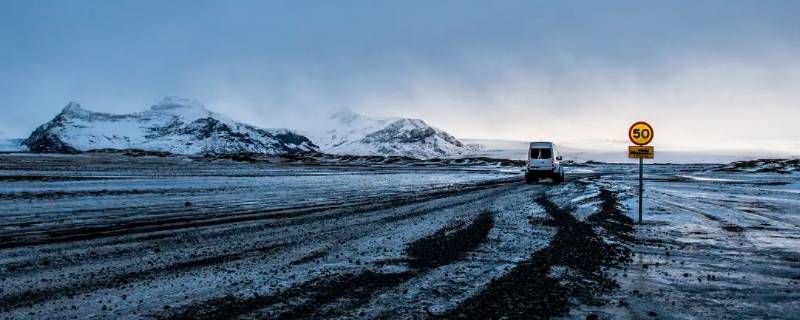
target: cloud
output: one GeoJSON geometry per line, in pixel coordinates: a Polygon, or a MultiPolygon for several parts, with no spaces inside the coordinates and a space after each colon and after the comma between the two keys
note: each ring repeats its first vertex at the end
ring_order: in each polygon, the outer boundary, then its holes
{"type": "Polygon", "coordinates": [[[6,135],[23,135],[50,118],[72,99],[93,110],[116,113],[141,111],[169,94],[200,100],[214,111],[263,127],[315,128],[332,110],[349,109],[371,115],[420,117],[461,137],[517,139],[624,139],[628,123],[645,119],[656,125],[656,143],[692,147],[721,143],[744,144],[744,140],[800,140],[790,119],[798,117],[800,36],[800,11],[795,3],[709,2],[698,3],[625,1],[597,4],[582,2],[539,3],[510,1],[492,4],[468,1],[363,5],[358,1],[316,6],[291,2],[229,6],[218,3],[125,3],[125,10],[90,2],[64,3],[58,1],[34,5],[23,2],[1,4],[0,41],[16,44],[0,53],[1,125],[6,125],[6,135]]]}
{"type": "Polygon", "coordinates": [[[657,142],[669,145],[697,146],[739,140],[800,140],[800,134],[794,128],[793,122],[800,114],[800,92],[792,89],[800,86],[800,66],[792,54],[763,56],[758,59],[744,59],[716,54],[695,54],[681,56],[642,68],[578,61],[559,65],[557,72],[519,63],[504,61],[491,65],[482,64],[488,80],[464,82],[459,73],[449,73],[438,70],[416,70],[398,75],[386,82],[402,84],[388,86],[376,79],[364,81],[352,91],[355,109],[372,114],[418,116],[461,137],[531,140],[540,139],[570,140],[583,139],[625,139],[627,126],[635,120],[646,120],[653,123],[659,133],[657,142]]]}

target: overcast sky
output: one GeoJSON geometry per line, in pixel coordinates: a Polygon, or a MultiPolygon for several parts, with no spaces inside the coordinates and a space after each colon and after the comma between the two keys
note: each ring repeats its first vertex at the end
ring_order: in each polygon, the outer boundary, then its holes
{"type": "Polygon", "coordinates": [[[24,137],[40,124],[51,119],[68,101],[77,101],[90,110],[117,113],[141,111],[169,94],[199,100],[212,110],[263,127],[308,128],[334,110],[349,109],[369,115],[418,117],[459,137],[529,140],[625,139],[628,125],[635,120],[649,120],[656,128],[656,143],[695,146],[712,143],[744,144],[761,139],[800,141],[800,1],[407,1],[63,1],[0,1],[0,137],[24,137]]]}

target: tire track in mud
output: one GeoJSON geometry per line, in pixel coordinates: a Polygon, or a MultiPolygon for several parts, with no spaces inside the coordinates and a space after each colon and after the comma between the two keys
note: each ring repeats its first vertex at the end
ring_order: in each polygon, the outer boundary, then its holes
{"type": "Polygon", "coordinates": [[[273,219],[296,218],[315,213],[335,209],[346,209],[377,210],[420,201],[425,201],[449,196],[459,193],[474,191],[517,182],[518,178],[506,178],[467,184],[458,184],[442,190],[430,190],[421,194],[405,195],[401,194],[394,196],[388,201],[376,201],[372,199],[354,203],[347,201],[341,201],[314,207],[302,206],[290,209],[268,209],[261,212],[243,214],[239,212],[208,216],[199,216],[195,214],[170,218],[118,223],[100,226],[89,226],[65,230],[52,230],[30,234],[7,234],[0,237],[0,249],[23,247],[36,245],[86,240],[142,233],[203,227],[225,224],[273,219]]]}
{"type": "Polygon", "coordinates": [[[186,261],[181,261],[147,270],[134,271],[105,277],[101,275],[97,278],[93,273],[88,279],[78,283],[70,283],[65,285],[49,287],[44,289],[38,289],[28,290],[0,297],[0,304],[6,311],[23,306],[35,304],[65,296],[69,297],[101,289],[118,287],[135,282],[145,280],[152,280],[159,276],[180,274],[195,269],[238,260],[246,256],[254,254],[268,254],[282,248],[292,245],[294,243],[278,243],[264,245],[233,253],[199,258],[186,261]]]}
{"type": "Polygon", "coordinates": [[[474,250],[480,245],[486,241],[488,235],[494,224],[494,213],[485,209],[469,225],[452,230],[447,228],[442,229],[431,235],[418,240],[408,246],[407,251],[410,261],[407,263],[413,268],[422,270],[436,267],[454,262],[463,258],[465,254],[474,250]]]}
{"type": "Polygon", "coordinates": [[[335,289],[337,286],[329,286],[330,290],[323,290],[322,299],[316,298],[284,313],[280,314],[279,319],[308,319],[333,318],[340,315],[341,310],[357,308],[367,303],[376,292],[397,286],[412,278],[423,274],[432,269],[446,265],[463,259],[466,254],[475,250],[482,244],[487,241],[488,235],[494,224],[494,213],[487,210],[481,212],[473,221],[466,225],[447,226],[426,237],[421,238],[408,245],[406,251],[409,258],[407,263],[412,270],[396,273],[379,273],[368,271],[352,276],[344,276],[348,281],[336,285],[343,285],[348,289],[344,291],[335,289]],[[363,280],[364,276],[374,279],[378,284],[363,280]]]}
{"type": "MultiPolygon", "coordinates": [[[[201,240],[208,242],[209,240],[224,238],[235,232],[236,234],[262,232],[267,229],[299,225],[312,222],[336,219],[376,210],[382,210],[392,207],[404,205],[404,203],[396,201],[373,209],[339,211],[331,210],[321,210],[332,212],[323,216],[311,216],[294,219],[287,221],[278,221],[255,226],[247,226],[230,230],[224,230],[210,234],[197,235],[189,230],[179,233],[153,233],[131,238],[126,237],[104,242],[90,244],[94,246],[108,246],[122,244],[130,244],[140,242],[149,242],[155,240],[166,241],[171,247],[181,243],[194,244],[201,240]]],[[[53,255],[38,255],[33,259],[28,259],[0,265],[10,272],[24,271],[33,268],[44,271],[49,266],[57,266],[58,261],[73,263],[77,261],[84,263],[98,258],[107,259],[111,257],[124,257],[131,253],[137,253],[141,251],[141,247],[119,248],[99,255],[90,252],[68,257],[64,256],[63,250],[59,250],[53,255]]],[[[433,212],[459,206],[473,200],[467,199],[411,211],[405,214],[393,215],[378,220],[379,223],[391,223],[426,215],[433,212]]],[[[421,197],[417,199],[420,203],[441,198],[445,198],[450,195],[435,196],[428,199],[421,197]]],[[[489,190],[505,184],[488,185],[482,190],[489,190]]],[[[480,190],[480,189],[456,192],[461,193],[480,190]]],[[[491,193],[482,197],[491,197],[495,191],[491,193]]],[[[87,244],[77,244],[83,249],[87,244]]]]}
{"type": "MultiPolygon", "coordinates": [[[[341,204],[341,201],[311,204],[305,204],[264,209],[265,202],[253,203],[252,199],[241,203],[227,202],[223,205],[208,202],[205,206],[183,205],[179,207],[147,206],[95,210],[81,210],[70,212],[70,214],[77,212],[94,212],[123,211],[115,215],[109,216],[89,216],[88,219],[106,219],[118,216],[136,216],[136,219],[114,220],[105,223],[118,225],[122,223],[137,223],[144,216],[156,213],[159,215],[150,217],[149,221],[162,222],[175,218],[179,219],[190,217],[203,216],[208,217],[235,214],[243,215],[257,213],[265,213],[296,210],[308,208],[312,205],[319,207],[335,204],[341,204]]],[[[64,227],[22,232],[0,232],[0,239],[15,237],[19,238],[40,235],[44,233],[55,234],[67,234],[76,230],[84,230],[88,228],[97,228],[105,225],[68,225],[64,227]]],[[[121,239],[106,241],[102,245],[114,245],[123,242],[157,239],[166,236],[151,234],[133,239],[121,239]]],[[[371,197],[355,197],[356,201],[364,202],[371,197]]],[[[70,219],[79,219],[82,217],[70,217],[70,219]]],[[[177,232],[172,234],[177,235],[177,232]]]]}
{"type": "MultiPolygon", "coordinates": [[[[28,290],[0,297],[0,306],[5,306],[8,310],[63,297],[69,297],[84,293],[88,293],[100,289],[116,287],[143,280],[155,280],[159,277],[184,273],[195,269],[223,263],[232,262],[244,258],[252,257],[252,253],[261,254],[272,252],[279,247],[269,245],[241,250],[230,253],[225,249],[221,255],[211,255],[206,257],[184,261],[180,261],[164,266],[160,266],[147,270],[140,270],[107,276],[101,273],[86,274],[86,279],[77,283],[73,282],[37,289],[28,290]]],[[[486,186],[487,193],[455,200],[413,211],[414,215],[404,217],[398,221],[428,214],[441,210],[467,204],[476,200],[493,196],[505,189],[490,190],[505,184],[499,184],[486,186]]],[[[320,232],[315,239],[311,239],[301,230],[298,234],[290,238],[283,237],[284,240],[296,241],[294,243],[280,245],[280,249],[290,245],[299,247],[302,242],[319,241],[329,238],[333,239],[341,236],[340,232],[320,232]]],[[[333,218],[329,216],[308,218],[308,220],[317,222],[333,218]]],[[[58,268],[58,264],[49,262],[42,267],[58,268]]],[[[68,259],[74,262],[86,263],[86,259],[68,259]]],[[[133,252],[141,252],[144,248],[140,247],[129,249],[133,252]]],[[[102,259],[107,258],[107,255],[95,255],[91,258],[102,259]]],[[[361,214],[365,211],[348,211],[347,214],[361,214]]],[[[382,218],[376,218],[374,222],[385,223],[382,218]]],[[[240,230],[228,231],[224,233],[240,233],[240,230]]],[[[189,243],[193,243],[193,239],[182,239],[189,243]]],[[[342,218],[347,216],[336,215],[337,218],[342,218]]],[[[25,267],[19,266],[21,272],[25,267]]],[[[420,204],[424,201],[417,198],[420,204]]],[[[263,231],[263,227],[259,227],[259,231],[263,231]]]]}
{"type": "Polygon", "coordinates": [[[616,282],[605,274],[603,269],[629,262],[630,253],[628,249],[619,244],[606,243],[593,227],[598,226],[610,235],[627,239],[632,231],[633,221],[619,210],[615,195],[606,189],[601,189],[600,198],[603,202],[599,211],[588,217],[586,222],[577,221],[570,213],[571,209],[561,208],[545,197],[537,198],[536,202],[543,207],[552,219],[551,223],[559,228],[548,246],[532,255],[530,259],[521,263],[500,278],[494,280],[481,292],[440,316],[431,317],[437,319],[497,319],[501,318],[522,319],[546,319],[564,312],[570,297],[592,299],[596,293],[608,290],[616,286],[616,282]]]}
{"type": "Polygon", "coordinates": [[[48,175],[0,175],[0,182],[54,182],[77,181],[87,181],[110,180],[132,179],[128,177],[108,177],[86,176],[72,176],[64,175],[66,176],[48,175]]]}
{"type": "Polygon", "coordinates": [[[290,301],[306,298],[316,304],[326,304],[345,296],[358,301],[366,301],[374,292],[382,288],[394,286],[413,276],[413,272],[389,273],[379,273],[371,271],[366,271],[360,274],[339,276],[331,279],[320,279],[290,288],[279,294],[262,296],[257,294],[248,298],[229,296],[213,299],[185,308],[183,312],[169,316],[153,316],[162,319],[182,320],[199,319],[231,319],[246,315],[256,318],[285,319],[292,319],[301,318],[315,312],[311,303],[306,303],[282,313],[272,314],[259,312],[259,310],[272,306],[285,304],[290,301]]]}
{"type": "MultiPolygon", "coordinates": [[[[110,257],[123,257],[130,253],[140,252],[142,247],[129,247],[115,250],[111,252],[106,252],[102,255],[85,253],[78,256],[66,257],[60,252],[57,257],[38,257],[32,260],[25,260],[0,265],[9,272],[25,271],[34,268],[40,271],[45,269],[52,264],[57,266],[57,261],[85,262],[94,260],[99,257],[106,260],[110,257]]],[[[226,230],[218,234],[197,236],[193,235],[186,235],[174,233],[170,234],[150,234],[140,237],[108,241],[95,245],[104,246],[126,244],[137,242],[146,242],[171,238],[168,243],[173,246],[182,243],[194,243],[200,239],[207,241],[226,237],[230,234],[231,230],[226,230]],[[183,236],[176,239],[178,235],[183,236]]],[[[289,223],[283,223],[279,222],[252,227],[237,228],[236,233],[250,233],[262,231],[266,229],[298,225],[305,223],[341,218],[354,214],[361,213],[358,211],[348,211],[346,215],[333,215],[317,217],[308,217],[294,220],[289,223]]],[[[413,210],[405,214],[394,215],[379,219],[377,222],[383,224],[397,222],[426,215],[430,213],[463,205],[470,199],[417,210],[413,210]]]]}
{"type": "Polygon", "coordinates": [[[109,196],[124,196],[135,195],[158,194],[178,194],[204,192],[213,192],[224,191],[230,188],[165,188],[163,189],[139,189],[117,190],[74,191],[56,191],[28,192],[26,191],[14,193],[0,193],[0,200],[28,200],[33,199],[40,200],[44,199],[49,200],[56,200],[66,198],[88,197],[109,196]]]}
{"type": "Polygon", "coordinates": [[[386,273],[367,270],[354,274],[339,275],[326,279],[322,278],[310,281],[275,295],[263,296],[258,295],[248,298],[229,296],[213,299],[187,307],[180,313],[165,317],[169,319],[228,319],[242,316],[281,319],[314,319],[335,317],[338,310],[355,308],[367,303],[376,292],[396,286],[431,269],[457,261],[486,241],[494,222],[494,212],[482,211],[471,223],[445,227],[428,236],[417,240],[408,245],[406,251],[409,258],[406,261],[411,269],[402,272],[386,273]],[[292,300],[301,302],[293,305],[292,300]],[[263,310],[270,308],[277,310],[263,310]]]}
{"type": "MultiPolygon", "coordinates": [[[[696,214],[718,225],[723,230],[727,232],[738,233],[744,232],[745,228],[735,223],[726,220],[714,215],[707,213],[700,209],[689,206],[682,203],[685,199],[680,198],[670,193],[656,190],[651,191],[662,195],[662,198],[654,200],[656,203],[660,202],[664,203],[668,206],[674,207],[684,211],[696,214]],[[668,200],[671,199],[677,199],[679,201],[668,200]]],[[[707,205],[730,210],[731,208],[719,204],[707,202],[701,202],[707,205]]],[[[750,215],[758,216],[764,218],[760,215],[738,210],[738,212],[743,212],[750,215]]],[[[769,219],[772,220],[781,221],[776,219],[769,219]]]]}
{"type": "MultiPolygon", "coordinates": [[[[771,215],[748,209],[735,208],[735,204],[753,205],[768,212],[778,212],[779,208],[762,202],[726,200],[711,199],[699,202],[716,207],[730,210],[734,210],[743,214],[752,216],[772,222],[777,222],[781,224],[784,224],[796,229],[800,229],[800,225],[787,219],[783,219],[780,217],[771,215]]],[[[740,227],[742,232],[743,230],[755,228],[750,226],[740,227]]],[[[755,227],[757,229],[764,225],[760,225],[755,227]]],[[[765,221],[761,221],[762,224],[765,221]]]]}
{"type": "MultiPolygon", "coordinates": [[[[175,201],[167,205],[151,205],[85,209],[71,210],[66,213],[62,210],[58,209],[50,211],[39,212],[34,216],[15,216],[14,220],[27,219],[24,224],[34,224],[43,222],[35,219],[47,218],[50,223],[53,216],[59,214],[68,215],[69,220],[92,219],[109,219],[129,217],[134,212],[139,219],[144,216],[149,216],[155,219],[163,219],[191,214],[205,214],[209,211],[219,214],[236,212],[245,213],[249,210],[253,212],[260,212],[265,204],[280,198],[265,199],[262,195],[248,200],[238,201],[226,201],[222,204],[217,201],[194,202],[189,202],[190,206],[186,206],[182,200],[179,205],[173,205],[175,201]]],[[[204,192],[193,192],[184,194],[178,193],[168,194],[175,196],[180,195],[187,199],[187,194],[192,198],[199,195],[209,194],[208,190],[200,190],[204,192]]],[[[289,209],[301,206],[318,205],[322,203],[301,203],[291,206],[270,208],[274,210],[289,209]]],[[[237,192],[222,193],[215,189],[214,193],[218,198],[222,195],[233,195],[237,192]]],[[[81,226],[67,224],[63,229],[67,230],[81,226]]],[[[6,224],[0,223],[0,227],[17,226],[14,224],[6,224]]],[[[323,195],[326,193],[316,194],[306,194],[313,197],[323,195]]],[[[227,187],[226,191],[231,190],[227,187]]]]}

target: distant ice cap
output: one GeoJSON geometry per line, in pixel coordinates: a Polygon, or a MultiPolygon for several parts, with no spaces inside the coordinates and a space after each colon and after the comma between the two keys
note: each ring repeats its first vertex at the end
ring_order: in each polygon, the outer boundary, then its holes
{"type": "Polygon", "coordinates": [[[173,96],[164,97],[159,103],[151,107],[150,112],[154,112],[158,114],[165,114],[179,117],[186,121],[192,121],[203,118],[212,117],[219,119],[227,119],[206,109],[204,105],[197,101],[189,99],[173,96]]]}
{"type": "Polygon", "coordinates": [[[330,118],[333,119],[346,119],[353,118],[361,116],[351,110],[352,109],[347,108],[344,108],[336,110],[330,114],[330,118]]]}
{"type": "Polygon", "coordinates": [[[205,106],[199,102],[194,100],[179,97],[175,96],[168,96],[163,98],[160,102],[150,108],[153,110],[167,110],[179,108],[189,108],[204,109],[205,111],[205,106]]]}

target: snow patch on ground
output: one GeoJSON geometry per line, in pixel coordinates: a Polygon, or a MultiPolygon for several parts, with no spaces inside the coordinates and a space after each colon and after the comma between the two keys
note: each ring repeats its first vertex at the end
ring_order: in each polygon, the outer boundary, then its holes
{"type": "MultiPolygon", "coordinates": [[[[635,226],[637,242],[631,246],[634,253],[632,265],[613,271],[621,287],[603,298],[605,302],[594,305],[576,304],[565,318],[583,318],[592,313],[600,318],[627,319],[660,318],[675,319],[735,319],[750,318],[795,319],[800,312],[800,293],[797,289],[800,284],[800,204],[800,180],[797,175],[769,172],[756,174],[751,171],[720,171],[684,166],[646,166],[643,224],[635,226]]],[[[636,220],[638,203],[636,169],[626,173],[604,176],[599,183],[619,191],[628,215],[636,220]]]]}

